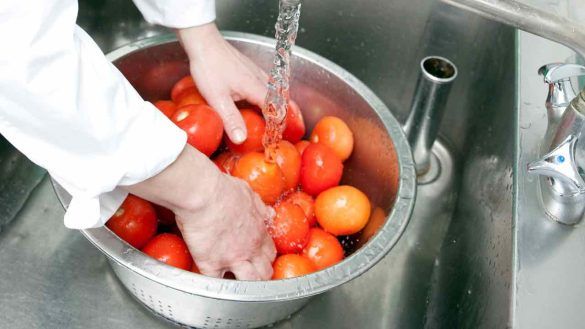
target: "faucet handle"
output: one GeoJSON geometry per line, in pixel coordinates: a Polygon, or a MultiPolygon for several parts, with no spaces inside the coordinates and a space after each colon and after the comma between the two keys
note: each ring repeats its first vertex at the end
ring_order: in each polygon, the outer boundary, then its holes
{"type": "Polygon", "coordinates": [[[552,63],[543,66],[539,68],[538,73],[544,77],[544,82],[550,84],[555,83],[563,80],[567,80],[572,77],[582,76],[585,75],[585,66],[574,64],[556,63],[552,63]]]}
{"type": "Polygon", "coordinates": [[[581,193],[585,193],[585,182],[579,173],[575,158],[576,143],[579,137],[574,135],[569,135],[566,139],[555,148],[540,159],[528,164],[527,169],[529,173],[542,175],[557,179],[566,184],[553,184],[561,189],[559,193],[571,195],[581,193]]]}

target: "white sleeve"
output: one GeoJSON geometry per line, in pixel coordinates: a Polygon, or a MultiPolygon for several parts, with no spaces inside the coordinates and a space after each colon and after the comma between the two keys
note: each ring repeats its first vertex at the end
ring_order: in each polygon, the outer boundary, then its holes
{"type": "Polygon", "coordinates": [[[133,0],[135,4],[148,22],[173,28],[184,28],[202,25],[214,21],[216,16],[215,7],[215,0],[133,0]]]}
{"type": "Polygon", "coordinates": [[[117,186],[135,184],[157,174],[174,161],[185,145],[186,135],[150,104],[142,99],[124,77],[106,58],[89,36],[75,24],[78,3],[74,0],[2,0],[0,7],[0,38],[4,45],[0,55],[0,133],[35,163],[45,168],[73,197],[65,218],[65,226],[72,228],[86,228],[104,225],[126,196],[117,186]]]}

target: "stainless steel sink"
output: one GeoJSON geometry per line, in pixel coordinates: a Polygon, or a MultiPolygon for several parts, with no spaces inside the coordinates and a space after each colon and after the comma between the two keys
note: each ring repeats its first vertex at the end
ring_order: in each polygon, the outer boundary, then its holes
{"type": "MultiPolygon", "coordinates": [[[[315,299],[301,311],[275,327],[284,328],[504,328],[509,322],[511,304],[512,256],[512,188],[516,119],[515,86],[515,30],[434,1],[375,0],[361,1],[322,0],[304,2],[297,44],[332,60],[357,76],[385,102],[399,120],[406,120],[417,77],[420,59],[428,55],[439,55],[450,59],[458,66],[459,76],[452,89],[441,127],[440,139],[432,150],[441,161],[441,173],[437,180],[419,187],[413,218],[398,245],[382,262],[360,278],[315,299]]],[[[31,327],[57,328],[76,327],[92,328],[121,327],[162,328],[170,325],[150,315],[127,295],[111,274],[102,255],[77,233],[62,227],[63,212],[46,179],[35,192],[14,221],[0,235],[0,313],[0,322],[10,328],[31,327]]],[[[79,23],[96,39],[105,52],[136,39],[169,31],[145,23],[130,1],[87,1],[81,1],[79,23]]],[[[217,1],[219,28],[272,36],[277,2],[258,1],[217,1]]]]}

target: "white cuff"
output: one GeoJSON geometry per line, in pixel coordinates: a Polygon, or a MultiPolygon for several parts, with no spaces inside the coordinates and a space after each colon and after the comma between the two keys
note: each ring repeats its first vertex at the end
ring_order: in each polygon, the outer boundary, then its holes
{"type": "Polygon", "coordinates": [[[216,17],[215,0],[134,0],[135,4],[149,23],[161,25],[172,28],[185,28],[203,25],[214,21],[216,17]]]}

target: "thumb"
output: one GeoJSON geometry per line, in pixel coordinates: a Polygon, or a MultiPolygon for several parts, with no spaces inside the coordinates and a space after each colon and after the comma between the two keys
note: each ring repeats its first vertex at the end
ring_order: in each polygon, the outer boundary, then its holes
{"type": "Polygon", "coordinates": [[[236,144],[241,144],[247,137],[247,131],[245,123],[239,111],[230,96],[224,95],[226,96],[211,97],[208,100],[209,104],[220,116],[223,122],[225,131],[231,141],[236,144]]]}

